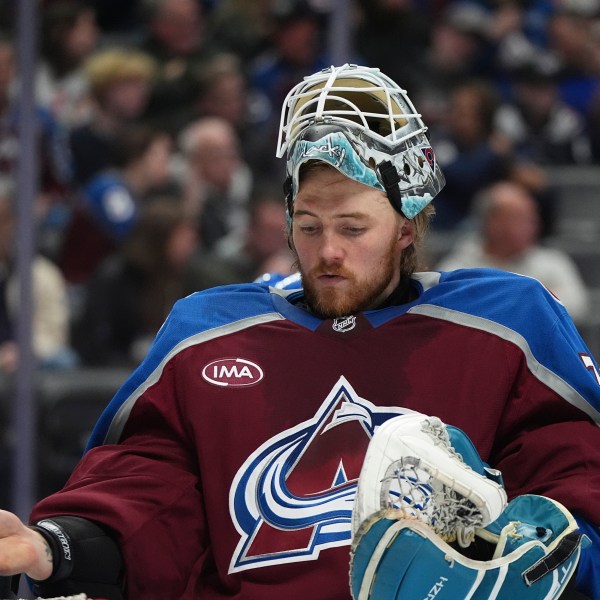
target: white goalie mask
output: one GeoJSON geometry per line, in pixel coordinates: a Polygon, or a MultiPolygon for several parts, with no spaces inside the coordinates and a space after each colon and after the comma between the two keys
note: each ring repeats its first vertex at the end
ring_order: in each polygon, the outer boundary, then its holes
{"type": "Polygon", "coordinates": [[[299,169],[305,162],[315,160],[329,163],[350,178],[385,192],[394,208],[406,217],[412,220],[438,193],[446,183],[426,134],[427,128],[404,90],[378,69],[346,64],[340,67],[331,67],[306,77],[289,92],[283,104],[276,156],[283,157],[287,152],[286,173],[286,198],[288,214],[292,214],[293,202],[298,190],[299,169]]]}

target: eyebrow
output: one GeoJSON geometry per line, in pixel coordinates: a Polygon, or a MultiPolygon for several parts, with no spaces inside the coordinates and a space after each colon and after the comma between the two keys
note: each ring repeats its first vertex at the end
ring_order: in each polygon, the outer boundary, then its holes
{"type": "MultiPolygon", "coordinates": [[[[348,213],[343,213],[334,215],[334,218],[347,218],[364,219],[368,219],[371,217],[367,213],[361,212],[352,212],[348,213]]],[[[319,215],[311,211],[303,209],[299,209],[294,211],[294,216],[309,216],[319,218],[319,215]]]]}

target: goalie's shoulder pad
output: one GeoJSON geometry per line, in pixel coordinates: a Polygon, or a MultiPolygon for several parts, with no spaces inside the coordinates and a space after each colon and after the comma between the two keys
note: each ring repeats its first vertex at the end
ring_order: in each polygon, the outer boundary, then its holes
{"type": "Polygon", "coordinates": [[[558,598],[574,573],[582,547],[588,539],[575,532],[577,526],[569,512],[559,504],[545,497],[529,495],[518,498],[510,503],[497,524],[493,524],[478,533],[492,550],[481,560],[468,557],[439,538],[427,524],[415,519],[398,519],[392,511],[383,511],[363,525],[357,534],[352,548],[350,579],[352,596],[356,600],[424,600],[441,596],[445,598],[483,600],[488,598],[530,600],[558,598]]]}

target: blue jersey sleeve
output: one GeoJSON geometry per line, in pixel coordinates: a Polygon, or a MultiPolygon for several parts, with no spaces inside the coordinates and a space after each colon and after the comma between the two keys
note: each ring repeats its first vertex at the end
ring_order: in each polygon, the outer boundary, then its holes
{"type": "Polygon", "coordinates": [[[593,600],[600,600],[600,528],[589,523],[583,519],[578,517],[577,519],[581,532],[587,535],[592,542],[591,546],[583,550],[581,554],[581,558],[577,569],[576,582],[577,589],[588,596],[593,600]]]}
{"type": "Polygon", "coordinates": [[[522,348],[535,371],[538,378],[560,393],[566,400],[589,415],[596,423],[600,424],[600,372],[596,360],[591,354],[564,306],[538,281],[532,278],[490,269],[465,269],[441,274],[440,281],[444,284],[431,289],[423,298],[431,294],[430,302],[458,321],[493,332],[514,342],[522,348]]]}

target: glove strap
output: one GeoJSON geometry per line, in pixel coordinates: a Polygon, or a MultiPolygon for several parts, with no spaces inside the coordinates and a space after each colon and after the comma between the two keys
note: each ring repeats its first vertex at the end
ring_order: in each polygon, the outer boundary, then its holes
{"type": "Polygon", "coordinates": [[[554,550],[550,552],[543,558],[523,572],[523,577],[527,585],[531,585],[562,564],[576,552],[580,546],[583,535],[576,533],[570,533],[563,538],[554,550]]]}

